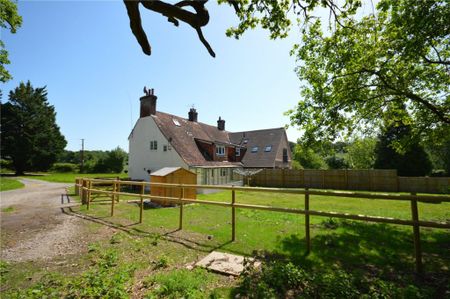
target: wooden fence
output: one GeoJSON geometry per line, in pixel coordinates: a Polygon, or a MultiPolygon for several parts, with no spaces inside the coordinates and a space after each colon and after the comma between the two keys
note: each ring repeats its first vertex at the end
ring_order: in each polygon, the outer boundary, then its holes
{"type": "Polygon", "coordinates": [[[396,170],[303,170],[281,169],[265,169],[250,177],[250,186],[290,188],[307,188],[349,190],[381,191],[388,192],[406,192],[429,193],[450,193],[450,177],[399,177],[396,170]]]}
{"type": "Polygon", "coordinates": [[[103,194],[111,197],[111,216],[114,216],[115,203],[119,201],[119,195],[126,195],[139,197],[140,218],[138,222],[142,223],[143,215],[143,198],[161,200],[174,203],[179,205],[179,229],[183,229],[183,206],[187,203],[205,204],[231,208],[231,238],[234,242],[236,238],[236,208],[260,210],[299,214],[305,215],[305,236],[307,253],[311,252],[310,221],[310,216],[321,216],[389,224],[413,226],[415,263],[416,273],[423,274],[422,253],[420,239],[420,227],[450,229],[450,222],[423,221],[419,219],[417,202],[438,204],[445,202],[450,202],[450,196],[417,195],[413,193],[409,195],[389,194],[374,194],[338,191],[323,191],[304,189],[270,188],[239,187],[231,186],[173,184],[130,181],[107,180],[76,178],[75,193],[80,195],[83,204],[87,205],[88,211],[93,201],[93,194],[103,194]],[[399,219],[387,217],[360,215],[323,211],[309,210],[309,204],[312,195],[361,198],[370,199],[410,201],[411,207],[411,220],[399,219]],[[253,192],[263,192],[286,193],[304,195],[304,209],[245,204],[236,202],[236,191],[253,192]],[[215,189],[231,191],[231,202],[223,202],[189,199],[183,197],[186,189],[215,189]],[[181,194],[180,198],[170,197],[153,196],[145,193],[146,187],[153,186],[172,188],[180,188],[181,194]],[[133,193],[121,192],[121,186],[137,186],[141,189],[139,194],[133,193]],[[104,190],[105,186],[112,190],[104,190]]]}

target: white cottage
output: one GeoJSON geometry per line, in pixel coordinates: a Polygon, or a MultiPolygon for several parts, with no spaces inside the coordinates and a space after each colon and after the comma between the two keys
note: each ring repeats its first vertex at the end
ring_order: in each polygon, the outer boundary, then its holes
{"type": "Polygon", "coordinates": [[[182,167],[197,173],[197,184],[229,184],[236,179],[233,169],[246,167],[257,168],[290,168],[291,162],[291,157],[286,134],[284,128],[279,128],[246,132],[230,133],[225,130],[225,121],[219,117],[216,127],[198,122],[198,114],[194,107],[190,109],[187,120],[178,116],[156,111],[156,98],[153,89],[146,91],[146,95],[140,98],[140,116],[129,136],[129,174],[132,179],[149,180],[150,174],[164,167],[182,167]]]}

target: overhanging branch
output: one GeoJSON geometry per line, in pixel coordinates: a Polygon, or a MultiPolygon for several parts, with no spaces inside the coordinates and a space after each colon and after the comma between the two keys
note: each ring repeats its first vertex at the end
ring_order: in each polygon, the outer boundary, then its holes
{"type": "MultiPolygon", "coordinates": [[[[180,21],[188,24],[196,30],[200,40],[207,49],[211,56],[215,57],[215,54],[211,47],[204,37],[202,31],[202,27],[208,24],[209,20],[209,12],[204,6],[208,0],[196,1],[182,1],[175,4],[170,4],[162,1],[152,0],[124,0],[130,21],[130,26],[132,31],[145,54],[150,55],[151,53],[151,48],[144,30],[142,26],[141,18],[139,8],[140,3],[146,8],[167,17],[169,22],[173,23],[177,27],[180,21]],[[182,8],[187,6],[192,7],[195,11],[195,13],[182,8]]],[[[236,9],[237,5],[233,5],[236,9]]]]}

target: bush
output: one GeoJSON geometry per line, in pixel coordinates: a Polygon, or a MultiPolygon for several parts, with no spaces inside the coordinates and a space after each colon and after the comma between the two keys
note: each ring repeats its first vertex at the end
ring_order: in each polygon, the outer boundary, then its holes
{"type": "Polygon", "coordinates": [[[3,172],[3,170],[7,170],[14,171],[14,167],[12,163],[12,161],[8,160],[0,159],[0,168],[3,172]]]}
{"type": "Polygon", "coordinates": [[[51,169],[52,172],[63,173],[73,173],[78,172],[79,168],[78,169],[78,165],[71,163],[54,163],[51,169]]]}

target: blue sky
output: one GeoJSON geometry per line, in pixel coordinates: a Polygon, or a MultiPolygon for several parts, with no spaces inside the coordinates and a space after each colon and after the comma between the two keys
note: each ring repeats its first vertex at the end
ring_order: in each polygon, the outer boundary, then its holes
{"type": "MultiPolygon", "coordinates": [[[[119,146],[128,151],[127,137],[139,115],[139,101],[144,85],[154,89],[158,97],[157,110],[185,117],[193,104],[199,113],[199,121],[215,126],[219,116],[226,120],[226,130],[239,131],[278,127],[288,124],[290,119],[283,113],[294,107],[300,98],[299,91],[300,82],[294,73],[295,59],[289,56],[289,51],[298,38],[295,29],[288,39],[274,41],[269,39],[267,32],[262,30],[248,31],[241,40],[225,37],[225,30],[238,22],[230,6],[209,3],[210,22],[204,29],[204,34],[216,53],[216,58],[212,58],[198,39],[194,30],[183,23],[177,28],[160,15],[141,8],[143,24],[153,49],[152,56],[145,56],[131,32],[125,8],[122,1],[19,1],[19,12],[23,18],[23,26],[13,35],[3,29],[1,36],[10,54],[11,64],[6,67],[15,78],[1,87],[5,101],[9,92],[22,81],[30,80],[35,87],[47,86],[49,102],[56,107],[57,122],[68,142],[67,150],[80,150],[81,138],[85,138],[85,148],[89,150],[99,149],[109,150],[119,146]]],[[[291,127],[288,131],[288,139],[294,141],[300,137],[300,131],[291,127]]]]}

